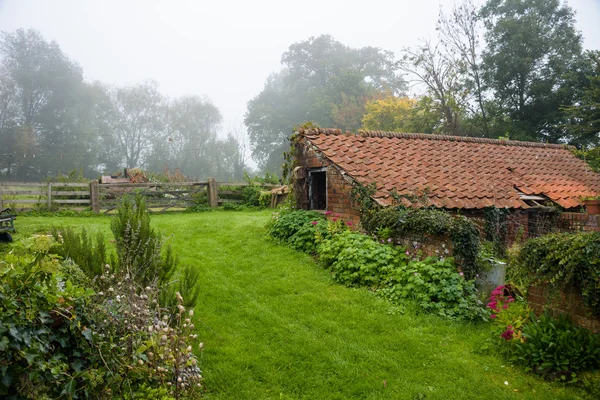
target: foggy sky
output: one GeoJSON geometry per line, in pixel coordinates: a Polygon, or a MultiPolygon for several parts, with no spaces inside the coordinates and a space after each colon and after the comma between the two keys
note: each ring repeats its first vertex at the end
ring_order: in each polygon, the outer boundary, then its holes
{"type": "MultiPolygon", "coordinates": [[[[336,40],[353,47],[373,46],[393,51],[398,58],[403,47],[416,45],[419,38],[433,37],[439,6],[450,9],[452,0],[372,0],[368,1],[308,0],[293,2],[281,0],[228,1],[176,0],[0,0],[0,31],[13,31],[18,28],[35,28],[48,40],[56,40],[67,56],[81,64],[87,81],[99,80],[107,84],[128,85],[152,78],[157,81],[163,94],[174,97],[186,94],[207,95],[223,114],[225,127],[242,124],[247,102],[261,91],[268,75],[281,68],[280,57],[291,44],[321,34],[331,34],[336,40]]],[[[584,34],[584,49],[600,49],[600,0],[569,0],[569,4],[577,13],[577,28],[584,34]]]]}

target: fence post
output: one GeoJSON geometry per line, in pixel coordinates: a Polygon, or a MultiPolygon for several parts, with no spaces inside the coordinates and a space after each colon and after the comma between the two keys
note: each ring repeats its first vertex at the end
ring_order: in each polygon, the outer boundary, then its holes
{"type": "Polygon", "coordinates": [[[3,208],[3,204],[2,193],[2,187],[3,183],[1,181],[0,183],[0,212],[3,208]]]}
{"type": "Polygon", "coordinates": [[[218,205],[218,198],[217,187],[216,182],[214,178],[209,178],[207,187],[208,197],[209,206],[212,207],[217,207],[218,205]]]}
{"type": "Polygon", "coordinates": [[[98,214],[100,213],[99,192],[98,181],[93,179],[90,183],[90,202],[92,210],[94,213],[98,214]]]}
{"type": "Polygon", "coordinates": [[[47,208],[50,212],[52,209],[52,184],[53,183],[49,182],[47,184],[47,208]]]}

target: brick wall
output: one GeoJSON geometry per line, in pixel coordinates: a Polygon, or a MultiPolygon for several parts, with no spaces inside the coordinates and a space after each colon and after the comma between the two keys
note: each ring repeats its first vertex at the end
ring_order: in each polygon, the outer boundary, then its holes
{"type": "MultiPolygon", "coordinates": [[[[339,169],[331,165],[328,160],[312,150],[306,147],[300,142],[296,147],[296,165],[307,170],[317,168],[327,167],[327,211],[333,212],[328,218],[341,218],[347,221],[351,221],[354,227],[360,227],[360,213],[352,207],[351,198],[352,184],[348,182],[339,169]]],[[[308,209],[310,204],[308,200],[308,181],[305,177],[296,180],[295,184],[297,208],[308,209]]]]}
{"type": "Polygon", "coordinates": [[[578,325],[596,332],[600,332],[600,317],[594,317],[592,311],[584,302],[581,296],[580,290],[576,287],[572,287],[560,292],[554,292],[544,285],[532,285],[529,289],[527,298],[529,305],[537,315],[541,314],[545,309],[549,309],[553,314],[570,314],[574,323],[578,325]]]}
{"type": "Polygon", "coordinates": [[[564,231],[571,232],[585,231],[590,232],[600,232],[600,215],[592,215],[581,213],[562,213],[559,219],[559,228],[564,231]]]}

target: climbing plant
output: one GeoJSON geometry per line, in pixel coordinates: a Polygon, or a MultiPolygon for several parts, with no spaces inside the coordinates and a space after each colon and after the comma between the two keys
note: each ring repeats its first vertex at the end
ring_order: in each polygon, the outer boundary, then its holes
{"type": "Polygon", "coordinates": [[[355,184],[352,193],[353,205],[361,212],[361,224],[366,231],[373,235],[380,236],[383,231],[385,236],[401,239],[430,236],[448,236],[452,241],[455,257],[462,267],[464,273],[467,278],[474,278],[478,271],[479,265],[477,261],[480,247],[480,232],[470,219],[460,215],[453,215],[444,210],[432,208],[408,208],[403,206],[385,207],[380,207],[376,205],[372,198],[375,191],[375,183],[368,186],[355,184]]]}

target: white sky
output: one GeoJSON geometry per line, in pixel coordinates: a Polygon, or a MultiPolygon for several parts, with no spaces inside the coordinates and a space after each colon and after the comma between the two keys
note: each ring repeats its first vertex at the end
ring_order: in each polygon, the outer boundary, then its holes
{"type": "MultiPolygon", "coordinates": [[[[38,29],[47,40],[56,40],[67,55],[82,65],[87,80],[99,80],[109,84],[126,85],[149,79],[156,80],[164,94],[173,97],[185,94],[207,95],[221,111],[226,126],[239,126],[243,120],[247,102],[260,92],[268,75],[280,69],[280,57],[292,43],[323,34],[331,34],[336,40],[353,47],[373,46],[393,51],[398,57],[403,47],[416,45],[419,38],[432,36],[440,5],[449,10],[452,0],[371,0],[367,1],[339,0],[252,0],[238,1],[216,0],[0,0],[0,31],[13,31],[20,27],[38,29]]],[[[577,27],[584,35],[584,48],[600,50],[600,0],[569,0],[569,5],[577,11],[577,27]]]]}

